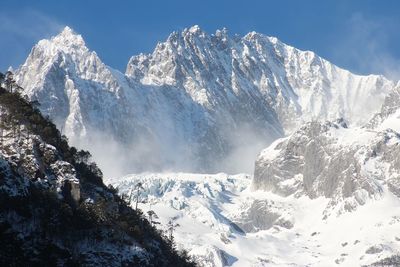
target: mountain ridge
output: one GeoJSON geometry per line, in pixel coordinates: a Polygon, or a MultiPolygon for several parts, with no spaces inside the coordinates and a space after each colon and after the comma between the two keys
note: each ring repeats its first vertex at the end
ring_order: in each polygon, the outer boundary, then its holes
{"type": "Polygon", "coordinates": [[[131,57],[125,75],[106,66],[97,55],[86,47],[82,37],[67,27],[60,35],[48,41],[41,41],[32,51],[26,62],[18,69],[16,76],[30,98],[40,100],[43,112],[51,116],[59,128],[63,129],[74,145],[85,148],[94,147],[94,155],[100,165],[106,164],[96,147],[111,136],[113,146],[107,149],[123,151],[119,161],[124,173],[147,170],[222,171],[230,172],[251,171],[256,154],[276,138],[284,136],[311,119],[334,119],[344,116],[349,123],[357,124],[367,121],[380,106],[387,92],[394,87],[394,83],[381,76],[359,76],[338,68],[309,51],[302,51],[282,43],[276,38],[252,32],[242,37],[229,35],[226,29],[218,30],[215,34],[209,35],[196,26],[181,31],[172,33],[165,42],[158,43],[153,53],[131,57]],[[121,158],[129,158],[133,147],[141,147],[128,163],[121,158]],[[97,136],[96,141],[89,137],[97,136]],[[179,153],[169,153],[175,150],[179,153]]]}

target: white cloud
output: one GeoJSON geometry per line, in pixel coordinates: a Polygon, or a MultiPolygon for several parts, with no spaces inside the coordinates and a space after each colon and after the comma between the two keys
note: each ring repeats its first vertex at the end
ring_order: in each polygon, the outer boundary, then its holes
{"type": "Polygon", "coordinates": [[[398,23],[389,18],[367,18],[361,13],[355,13],[346,23],[347,28],[345,31],[344,38],[335,42],[335,47],[332,48],[334,55],[339,61],[344,62],[348,65],[351,65],[361,73],[366,74],[372,73],[377,74],[382,74],[391,79],[396,80],[400,80],[400,59],[393,55],[390,46],[393,36],[399,30],[394,26],[398,23]]]}

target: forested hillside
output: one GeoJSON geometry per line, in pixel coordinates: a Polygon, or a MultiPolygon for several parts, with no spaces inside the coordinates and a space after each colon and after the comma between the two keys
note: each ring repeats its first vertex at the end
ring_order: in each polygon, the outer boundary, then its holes
{"type": "Polygon", "coordinates": [[[194,266],[187,256],[185,252],[178,252],[174,247],[173,241],[151,226],[140,211],[131,209],[125,200],[118,196],[116,190],[103,184],[101,171],[90,159],[90,152],[80,151],[68,145],[68,141],[48,118],[43,117],[38,108],[39,102],[30,102],[23,98],[17,90],[6,90],[3,86],[0,90],[0,199],[0,266],[194,266]]]}

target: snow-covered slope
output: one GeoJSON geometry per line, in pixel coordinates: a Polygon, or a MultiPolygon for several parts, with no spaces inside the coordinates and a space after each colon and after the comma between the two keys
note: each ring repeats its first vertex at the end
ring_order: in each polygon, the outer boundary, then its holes
{"type": "Polygon", "coordinates": [[[299,196],[292,195],[285,197],[269,192],[251,189],[252,177],[244,174],[234,176],[223,174],[208,175],[204,174],[170,173],[161,174],[147,173],[126,176],[108,181],[119,188],[120,193],[129,193],[139,181],[143,186],[140,195],[139,208],[146,212],[153,209],[160,218],[154,220],[162,223],[156,226],[166,231],[167,224],[171,219],[178,225],[173,233],[178,246],[188,249],[190,254],[196,257],[201,266],[238,266],[242,267],[255,266],[316,266],[346,266],[350,267],[368,265],[382,260],[398,262],[388,266],[398,266],[400,259],[395,256],[400,250],[400,218],[398,213],[400,200],[384,185],[380,197],[350,212],[326,215],[326,208],[331,200],[322,196],[312,199],[305,195],[299,196]]]}
{"type": "Polygon", "coordinates": [[[31,99],[37,99],[42,103],[41,110],[50,116],[75,145],[90,149],[108,175],[108,169],[119,169],[123,172],[160,169],[208,171],[252,171],[255,155],[264,147],[277,138],[291,132],[305,121],[312,119],[335,119],[342,116],[352,124],[364,123],[378,110],[385,96],[395,84],[382,76],[358,76],[337,67],[309,51],[301,51],[285,44],[275,38],[252,32],[243,37],[228,35],[226,28],[210,35],[204,32],[196,25],[181,32],[173,32],[165,42],[158,44],[152,54],[135,56],[130,59],[125,75],[103,64],[95,52],[89,50],[80,36],[67,27],[57,36],[49,40],[42,40],[33,49],[27,60],[17,71],[17,79],[31,99]],[[104,157],[105,151],[115,159],[112,163],[104,157]]]}

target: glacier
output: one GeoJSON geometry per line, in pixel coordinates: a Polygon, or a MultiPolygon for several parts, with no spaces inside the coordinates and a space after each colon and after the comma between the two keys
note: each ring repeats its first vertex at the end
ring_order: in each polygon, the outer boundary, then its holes
{"type": "Polygon", "coordinates": [[[331,199],[321,196],[312,200],[306,195],[284,197],[269,191],[251,189],[252,176],[245,174],[232,175],[222,174],[158,173],[144,173],[128,175],[109,181],[123,193],[128,193],[139,181],[144,185],[140,195],[139,209],[145,211],[154,210],[162,224],[156,226],[163,230],[170,219],[180,225],[173,233],[179,248],[187,248],[202,266],[212,267],[233,266],[239,267],[252,266],[294,266],[298,267],[313,266],[367,266],[396,254],[400,249],[400,238],[397,234],[400,230],[400,218],[398,212],[400,199],[385,188],[379,201],[371,201],[350,212],[341,213],[338,217],[336,212],[325,217],[331,199]]]}

